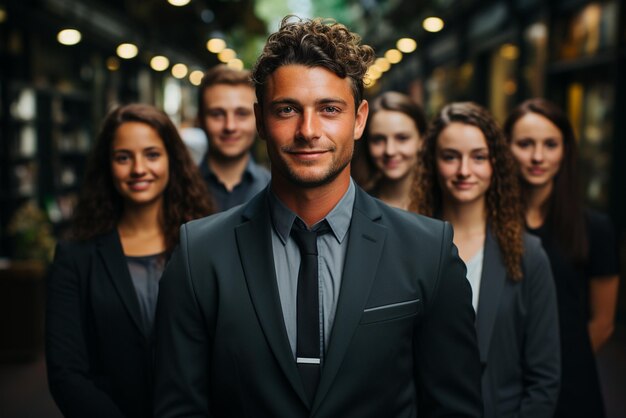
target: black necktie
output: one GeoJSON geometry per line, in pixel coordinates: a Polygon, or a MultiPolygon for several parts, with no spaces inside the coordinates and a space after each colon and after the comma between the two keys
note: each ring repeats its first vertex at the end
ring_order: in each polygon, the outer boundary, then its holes
{"type": "Polygon", "coordinates": [[[297,364],[308,398],[312,402],[318,385],[320,372],[321,360],[320,352],[321,340],[321,334],[319,314],[318,260],[317,245],[317,237],[330,231],[330,227],[325,220],[314,231],[309,231],[301,220],[296,218],[291,231],[292,235],[300,250],[301,256],[301,262],[298,276],[297,289],[297,334],[296,357],[297,364]]]}

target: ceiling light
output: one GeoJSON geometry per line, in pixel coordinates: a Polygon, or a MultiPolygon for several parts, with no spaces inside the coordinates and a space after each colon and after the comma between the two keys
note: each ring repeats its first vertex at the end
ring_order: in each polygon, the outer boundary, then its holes
{"type": "Polygon", "coordinates": [[[389,50],[385,52],[384,56],[391,64],[395,64],[399,63],[402,59],[402,53],[398,50],[394,48],[389,50]]]}
{"type": "Polygon", "coordinates": [[[130,59],[135,57],[138,53],[138,49],[137,46],[131,43],[123,43],[118,46],[116,50],[117,54],[120,58],[126,59],[130,59]]]}
{"type": "Polygon", "coordinates": [[[382,76],[382,72],[374,66],[372,66],[367,70],[366,77],[372,80],[376,80],[380,78],[382,76]]]}
{"type": "Polygon", "coordinates": [[[164,56],[156,55],[158,56],[155,56],[151,59],[150,64],[151,68],[156,71],[162,71],[166,70],[169,66],[169,59],[164,56]]]}
{"type": "Polygon", "coordinates": [[[184,6],[190,3],[191,0],[166,0],[172,5],[178,7],[184,6]]]}
{"type": "Polygon", "coordinates": [[[226,63],[231,60],[235,58],[236,58],[236,53],[233,49],[227,48],[218,53],[218,58],[221,62],[226,63]]]}
{"type": "Polygon", "coordinates": [[[64,45],[74,45],[80,42],[81,38],[82,38],[81,34],[78,30],[72,29],[63,29],[57,34],[57,38],[58,42],[64,45]]]}
{"type": "Polygon", "coordinates": [[[434,32],[432,33],[438,32],[442,30],[444,26],[444,22],[441,18],[435,17],[429,17],[425,19],[424,20],[422,24],[422,25],[425,30],[429,32],[434,32]]]}
{"type": "Polygon", "coordinates": [[[364,79],[364,85],[367,89],[371,88],[376,85],[377,81],[373,79],[365,78],[364,79]]]}
{"type": "Polygon", "coordinates": [[[188,73],[188,68],[185,64],[179,63],[177,63],[172,67],[171,72],[174,77],[178,79],[182,79],[186,77],[188,73]]]}
{"type": "Polygon", "coordinates": [[[374,65],[383,72],[385,72],[389,70],[391,66],[390,62],[385,58],[377,58],[374,65]]]}
{"type": "Polygon", "coordinates": [[[243,70],[244,66],[243,62],[241,59],[235,58],[233,59],[228,61],[227,64],[228,67],[237,70],[243,70]]]}
{"type": "Polygon", "coordinates": [[[216,54],[222,52],[226,47],[226,43],[223,39],[219,38],[211,38],[207,43],[207,49],[211,52],[216,54]]]}
{"type": "Polygon", "coordinates": [[[200,85],[204,74],[201,70],[195,70],[190,73],[189,78],[190,81],[193,85],[198,86],[200,85]]]}
{"type": "Polygon", "coordinates": [[[396,45],[398,50],[399,50],[404,53],[409,53],[413,52],[417,48],[417,44],[416,41],[410,38],[402,38],[398,40],[396,45]]]}

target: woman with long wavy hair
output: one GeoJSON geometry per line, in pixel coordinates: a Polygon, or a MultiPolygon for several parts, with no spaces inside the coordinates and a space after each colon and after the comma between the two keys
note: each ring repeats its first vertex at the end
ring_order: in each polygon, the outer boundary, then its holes
{"type": "Polygon", "coordinates": [[[504,125],[504,130],[519,168],[526,225],[530,233],[541,238],[551,263],[557,294],[562,346],[562,385],[555,417],[604,417],[605,412],[594,355],[608,340],[613,331],[619,279],[619,263],[614,229],[608,217],[601,213],[584,208],[579,191],[576,166],[577,152],[574,131],[565,113],[554,104],[544,99],[529,99],[514,109],[504,125]]]}
{"type": "Polygon", "coordinates": [[[80,198],[74,215],[70,240],[58,245],[48,281],[46,325],[46,354],[50,392],[65,417],[152,417],[153,322],[160,278],[165,262],[177,243],[179,224],[210,214],[213,210],[206,188],[175,127],[165,113],[151,106],[139,104],[131,104],[114,109],[106,118],[89,160],[80,198]]]}
{"type": "Polygon", "coordinates": [[[472,302],[476,312],[476,329],[480,354],[484,367],[482,383],[485,418],[516,416],[539,418],[552,416],[558,395],[560,374],[558,326],[555,291],[548,260],[538,239],[525,234],[515,164],[501,131],[489,113],[475,103],[463,102],[446,105],[434,120],[426,136],[421,155],[421,172],[414,185],[411,209],[416,212],[446,220],[454,226],[454,242],[467,267],[467,277],[473,292],[472,302]]]}
{"type": "Polygon", "coordinates": [[[418,161],[418,154],[426,128],[426,121],[422,108],[408,96],[397,92],[390,91],[382,94],[370,102],[368,119],[362,141],[357,142],[358,150],[355,154],[355,160],[354,175],[355,179],[367,192],[392,206],[407,210],[410,200],[410,192],[418,161]]]}

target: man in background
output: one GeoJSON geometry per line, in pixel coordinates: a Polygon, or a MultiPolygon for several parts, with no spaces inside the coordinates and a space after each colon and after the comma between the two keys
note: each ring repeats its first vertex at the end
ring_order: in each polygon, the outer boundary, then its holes
{"type": "Polygon", "coordinates": [[[231,69],[224,65],[219,65],[206,72],[199,89],[198,114],[199,124],[206,133],[209,145],[207,154],[200,163],[200,170],[214,200],[218,211],[223,211],[246,202],[266,186],[270,178],[269,171],[255,162],[250,151],[256,137],[256,131],[254,111],[255,91],[251,83],[249,71],[231,69]]]}

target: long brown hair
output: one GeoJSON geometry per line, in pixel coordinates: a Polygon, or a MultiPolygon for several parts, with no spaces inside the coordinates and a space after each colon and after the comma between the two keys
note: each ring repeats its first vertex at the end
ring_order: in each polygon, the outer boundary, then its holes
{"type": "MultiPolygon", "coordinates": [[[[577,146],[574,131],[566,115],[558,106],[547,100],[540,98],[535,98],[524,101],[513,110],[505,122],[504,127],[504,132],[509,144],[512,140],[512,133],[515,123],[527,114],[534,113],[543,116],[556,126],[562,134],[564,151],[560,167],[555,177],[552,192],[541,209],[545,216],[546,224],[551,231],[556,237],[557,242],[576,263],[585,263],[588,253],[588,243],[585,220],[576,167],[577,157],[577,146]]],[[[521,177],[522,191],[522,202],[526,209],[530,186],[521,177]]]]}
{"type": "Polygon", "coordinates": [[[446,105],[434,119],[426,135],[420,155],[421,161],[421,170],[414,182],[410,210],[429,216],[439,216],[442,211],[442,191],[437,178],[436,151],[438,138],[442,131],[452,123],[460,123],[477,127],[484,135],[489,151],[489,158],[493,171],[489,188],[486,193],[487,222],[498,242],[509,277],[517,281],[522,279],[521,261],[523,253],[523,213],[520,197],[518,179],[515,173],[515,162],[501,130],[487,110],[474,103],[468,101],[446,105]]]}
{"type": "Polygon", "coordinates": [[[388,111],[399,112],[407,116],[414,122],[418,134],[421,141],[427,129],[427,122],[422,107],[408,96],[399,92],[389,91],[382,94],[369,103],[369,113],[367,122],[362,140],[357,142],[353,159],[352,168],[352,175],[356,182],[367,191],[375,190],[381,178],[381,173],[373,162],[367,145],[370,137],[370,124],[375,114],[381,111],[388,111]]]}
{"type": "Polygon", "coordinates": [[[179,227],[182,223],[214,213],[214,209],[209,193],[176,128],[166,114],[152,106],[143,104],[129,104],[115,109],[106,117],[89,159],[78,204],[74,213],[70,237],[79,240],[86,240],[105,233],[115,228],[121,217],[123,209],[123,199],[114,186],[111,169],[112,144],[117,128],[125,122],[141,122],[154,128],[163,142],[169,159],[169,182],[164,191],[163,208],[160,221],[165,238],[166,252],[170,253],[178,242],[179,227]]]}

